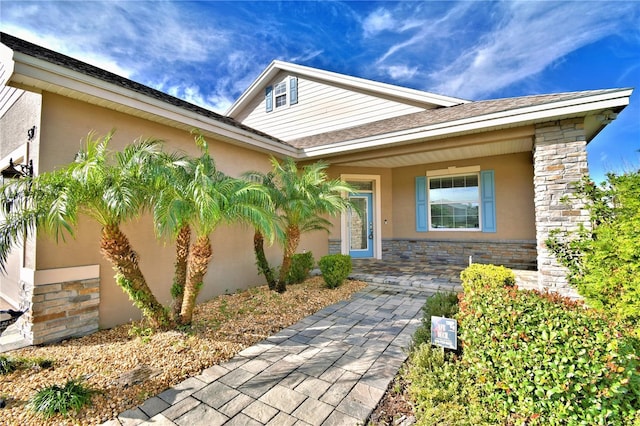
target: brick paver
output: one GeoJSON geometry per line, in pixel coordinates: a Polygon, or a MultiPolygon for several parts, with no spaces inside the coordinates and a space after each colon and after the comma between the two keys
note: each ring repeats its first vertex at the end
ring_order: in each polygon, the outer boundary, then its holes
{"type": "Polygon", "coordinates": [[[410,343],[412,335],[420,323],[421,309],[431,290],[425,287],[384,284],[384,278],[381,283],[371,285],[348,300],[332,305],[255,345],[242,351],[234,358],[220,365],[214,366],[144,402],[141,406],[121,414],[117,421],[124,425],[156,424],[169,425],[324,425],[350,425],[363,424],[376,406],[407,356],[405,349],[410,343]]]}

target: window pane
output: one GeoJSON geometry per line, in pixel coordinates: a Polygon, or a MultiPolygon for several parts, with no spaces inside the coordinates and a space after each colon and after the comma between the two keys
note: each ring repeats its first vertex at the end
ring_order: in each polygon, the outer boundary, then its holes
{"type": "Polygon", "coordinates": [[[364,250],[368,248],[368,242],[367,225],[365,220],[358,214],[357,210],[358,209],[362,212],[366,212],[367,207],[365,198],[351,197],[350,200],[356,208],[350,210],[349,218],[350,242],[350,250],[364,250]]]}
{"type": "Polygon", "coordinates": [[[431,178],[429,181],[429,198],[431,227],[443,229],[479,229],[479,200],[478,175],[466,175],[464,176],[457,176],[437,178],[431,178]]]}
{"type": "Polygon", "coordinates": [[[287,94],[286,93],[286,82],[282,82],[277,84],[276,83],[274,90],[275,95],[287,94]]]}
{"type": "Polygon", "coordinates": [[[373,189],[373,185],[371,181],[366,182],[364,181],[351,181],[347,183],[350,185],[355,189],[358,190],[366,191],[370,191],[373,189]]]}
{"type": "Polygon", "coordinates": [[[276,107],[285,106],[286,104],[286,95],[281,95],[276,97],[276,107]]]}

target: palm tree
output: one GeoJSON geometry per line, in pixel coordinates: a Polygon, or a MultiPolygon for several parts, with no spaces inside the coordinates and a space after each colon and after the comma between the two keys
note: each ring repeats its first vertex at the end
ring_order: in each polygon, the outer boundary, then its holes
{"type": "MultiPolygon", "coordinates": [[[[267,282],[269,289],[275,291],[277,286],[277,282],[274,268],[271,267],[266,257],[264,249],[264,231],[257,227],[254,230],[254,239],[253,237],[254,252],[259,273],[263,275],[267,282]]],[[[274,194],[277,189],[275,186],[273,173],[271,172],[265,174],[257,171],[244,173],[244,178],[260,184],[266,189],[269,194],[274,194]]],[[[270,204],[270,209],[268,210],[271,215],[270,223],[276,224],[278,218],[275,211],[277,207],[273,204],[270,204]]],[[[283,233],[275,237],[279,240],[283,240],[283,233]]],[[[276,225],[275,230],[277,234],[279,229],[276,225]]]]}
{"type": "Polygon", "coordinates": [[[1,202],[20,194],[22,202],[14,204],[15,209],[8,213],[0,227],[0,261],[4,264],[11,247],[19,243],[26,233],[41,229],[51,234],[57,239],[67,233],[73,235],[79,217],[83,214],[95,220],[102,226],[100,246],[101,253],[111,263],[115,273],[116,283],[123,289],[152,325],[161,326],[168,323],[168,315],[151,291],[140,269],[136,252],[132,248],[128,239],[121,231],[120,225],[141,213],[148,204],[148,167],[161,154],[161,145],[158,140],[152,139],[139,140],[122,151],[114,153],[107,148],[114,133],[110,133],[100,141],[91,134],[87,137],[86,151],[78,153],[75,162],[59,170],[9,184],[3,188],[1,202]]]}
{"type": "MultiPolygon", "coordinates": [[[[253,172],[246,175],[253,180],[262,180],[273,201],[277,216],[276,225],[280,232],[281,237],[279,241],[283,248],[283,258],[277,280],[274,287],[277,292],[286,292],[286,282],[290,271],[292,258],[298,247],[301,235],[305,233],[320,230],[328,231],[331,223],[321,215],[336,215],[344,211],[352,205],[342,194],[353,192],[352,187],[339,179],[329,180],[326,170],[329,164],[318,162],[303,166],[301,171],[293,159],[288,158],[281,162],[276,159],[271,158],[272,170],[268,175],[253,172]]],[[[254,247],[260,268],[262,273],[272,268],[260,264],[260,252],[263,253],[262,243],[258,235],[254,239],[254,247]]]]}
{"type": "Polygon", "coordinates": [[[270,237],[272,233],[268,214],[269,198],[268,193],[260,186],[227,176],[216,168],[213,158],[209,155],[207,143],[201,135],[196,135],[196,142],[202,151],[202,155],[183,165],[167,175],[171,183],[164,185],[165,190],[159,192],[154,204],[154,219],[160,233],[177,235],[176,244],[178,253],[174,283],[174,294],[182,296],[182,300],[175,299],[174,312],[178,316],[178,302],[180,305],[179,322],[186,325],[191,322],[196,300],[213,254],[209,236],[220,223],[246,222],[265,230],[270,237]],[[189,248],[186,244],[191,240],[191,232],[195,233],[195,239],[189,248]]]}

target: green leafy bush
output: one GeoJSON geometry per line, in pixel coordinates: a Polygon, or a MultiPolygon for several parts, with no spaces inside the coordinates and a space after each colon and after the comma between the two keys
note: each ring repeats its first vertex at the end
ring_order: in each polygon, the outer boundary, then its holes
{"type": "Polygon", "coordinates": [[[310,271],[313,267],[315,263],[312,252],[306,252],[293,255],[287,283],[292,284],[301,283],[307,278],[310,271]]]}
{"type": "Polygon", "coordinates": [[[335,288],[341,285],[344,280],[348,277],[352,270],[352,264],[350,255],[336,254],[323,256],[320,260],[319,265],[324,281],[328,288],[335,288]]]}
{"type": "Polygon", "coordinates": [[[599,187],[586,178],[575,186],[577,197],[584,201],[590,213],[592,230],[582,228],[578,231],[571,233],[553,232],[546,243],[549,248],[556,256],[559,262],[569,269],[568,279],[585,299],[591,307],[601,310],[618,319],[630,322],[635,328],[637,337],[640,337],[640,169],[638,171],[621,175],[609,174],[606,181],[599,187]]]}
{"type": "Polygon", "coordinates": [[[435,316],[452,318],[458,313],[458,297],[456,293],[437,293],[427,299],[423,308],[423,316],[421,321],[421,325],[414,334],[413,339],[413,346],[416,347],[423,343],[430,343],[431,323],[431,316],[435,316]]]}
{"type": "Polygon", "coordinates": [[[630,425],[640,423],[640,379],[639,342],[599,313],[561,296],[507,288],[490,288],[465,294],[460,306],[458,317],[464,349],[461,367],[475,384],[478,398],[469,408],[470,412],[481,415],[483,421],[494,424],[521,424],[630,425]]]}
{"type": "Polygon", "coordinates": [[[429,426],[433,425],[452,426],[479,425],[478,417],[472,418],[469,409],[469,401],[477,400],[472,382],[469,381],[469,375],[452,353],[445,353],[442,349],[425,344],[415,347],[411,354],[409,361],[409,368],[404,369],[402,373],[404,379],[409,383],[408,392],[414,407],[418,425],[429,426]]]}
{"type": "Polygon", "coordinates": [[[503,266],[488,265],[482,264],[472,264],[460,273],[463,289],[465,293],[475,292],[477,290],[493,288],[511,287],[515,285],[515,275],[511,270],[503,266]]]}
{"type": "Polygon", "coordinates": [[[91,402],[91,398],[95,391],[83,385],[80,380],[70,380],[62,387],[55,385],[49,386],[38,391],[29,402],[29,407],[34,411],[42,415],[46,418],[52,417],[53,415],[60,414],[67,416],[71,410],[78,411],[91,402]]]}

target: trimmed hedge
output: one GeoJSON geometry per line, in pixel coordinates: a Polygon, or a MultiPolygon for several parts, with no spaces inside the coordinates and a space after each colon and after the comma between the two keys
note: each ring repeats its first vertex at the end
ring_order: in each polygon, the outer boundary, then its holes
{"type": "Polygon", "coordinates": [[[461,358],[426,344],[415,346],[405,376],[410,381],[409,392],[414,404],[419,424],[468,425],[607,425],[640,426],[640,343],[623,324],[611,322],[606,316],[575,301],[553,294],[544,294],[534,291],[519,291],[513,284],[510,271],[490,265],[474,265],[462,273],[465,292],[459,304],[460,312],[456,315],[463,349],[461,358]]]}
{"type": "Polygon", "coordinates": [[[287,284],[295,284],[303,282],[307,278],[310,271],[313,267],[315,263],[312,252],[307,252],[303,253],[293,254],[291,265],[287,282],[287,284]]]}
{"type": "Polygon", "coordinates": [[[352,264],[350,255],[336,254],[331,255],[326,255],[320,259],[319,265],[324,281],[328,288],[335,288],[341,285],[344,280],[348,277],[352,270],[352,264]]]}
{"type": "Polygon", "coordinates": [[[460,273],[464,293],[468,293],[491,288],[511,287],[515,285],[515,275],[513,271],[503,266],[488,265],[482,264],[472,264],[460,273]]]}
{"type": "Polygon", "coordinates": [[[462,366],[469,374],[478,392],[478,400],[470,406],[470,412],[480,415],[485,422],[515,424],[631,425],[640,422],[640,343],[623,329],[595,311],[585,308],[583,304],[556,295],[544,294],[533,291],[519,291],[515,287],[477,286],[475,281],[471,287],[476,290],[464,294],[458,317],[463,345],[462,366]]]}

